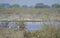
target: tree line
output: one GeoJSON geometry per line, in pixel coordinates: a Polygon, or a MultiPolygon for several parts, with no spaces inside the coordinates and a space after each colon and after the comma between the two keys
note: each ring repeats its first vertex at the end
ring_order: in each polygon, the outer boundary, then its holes
{"type": "Polygon", "coordinates": [[[0,8],[8,8],[19,7],[23,7],[27,8],[25,7],[32,8],[60,8],[60,4],[53,4],[50,6],[51,5],[46,5],[43,3],[36,3],[35,6],[30,6],[24,5],[20,6],[19,4],[15,4],[11,5],[7,3],[1,3],[0,6],[0,8]]]}

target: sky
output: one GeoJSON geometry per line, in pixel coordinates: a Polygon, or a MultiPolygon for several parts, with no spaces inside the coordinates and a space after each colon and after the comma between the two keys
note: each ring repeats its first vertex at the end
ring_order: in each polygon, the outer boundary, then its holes
{"type": "Polygon", "coordinates": [[[50,5],[56,3],[60,4],[60,0],[0,0],[0,3],[8,3],[12,5],[14,4],[25,5],[32,6],[33,4],[33,6],[37,3],[42,3],[50,5]]]}

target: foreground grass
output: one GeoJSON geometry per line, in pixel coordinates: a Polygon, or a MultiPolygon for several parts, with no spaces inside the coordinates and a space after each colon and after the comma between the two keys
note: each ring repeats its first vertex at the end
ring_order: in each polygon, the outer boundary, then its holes
{"type": "Polygon", "coordinates": [[[60,28],[55,27],[57,26],[47,25],[45,25],[40,28],[42,29],[35,30],[31,31],[33,30],[27,30],[26,33],[23,31],[18,30],[14,29],[4,28],[0,28],[0,38],[26,38],[24,37],[29,38],[60,38],[60,28]]]}
{"type": "Polygon", "coordinates": [[[14,31],[15,29],[4,28],[0,28],[0,38],[24,38],[23,32],[24,33],[23,31],[14,31]]]}
{"type": "Polygon", "coordinates": [[[59,29],[54,26],[48,25],[49,26],[44,26],[39,30],[34,31],[30,31],[30,34],[28,34],[29,38],[60,38],[60,29],[59,29]]]}

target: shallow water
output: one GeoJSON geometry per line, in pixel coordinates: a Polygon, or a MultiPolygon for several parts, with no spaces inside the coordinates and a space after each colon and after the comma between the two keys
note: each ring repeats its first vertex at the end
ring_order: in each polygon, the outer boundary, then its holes
{"type": "MultiPolygon", "coordinates": [[[[50,21],[52,22],[25,22],[23,23],[27,26],[25,27],[31,30],[35,30],[41,27],[41,26],[45,24],[49,25],[47,24],[55,25],[59,25],[60,27],[60,22],[50,21]]],[[[9,22],[8,26],[13,28],[17,26],[16,22],[9,22]]],[[[0,21],[0,26],[5,25],[5,22],[1,23],[0,21]]]]}
{"type": "Polygon", "coordinates": [[[46,24],[49,25],[50,24],[51,25],[55,25],[55,26],[59,25],[60,27],[60,22],[25,22],[25,24],[26,24],[28,29],[33,30],[35,30],[41,28],[41,26],[46,24]]]}

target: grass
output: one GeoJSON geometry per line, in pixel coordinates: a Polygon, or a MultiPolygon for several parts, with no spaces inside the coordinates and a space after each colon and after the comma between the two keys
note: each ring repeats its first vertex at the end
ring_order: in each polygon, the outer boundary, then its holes
{"type": "Polygon", "coordinates": [[[51,20],[59,20],[60,22],[60,8],[39,8],[41,9],[33,8],[8,8],[4,9],[0,9],[0,17],[5,16],[3,17],[7,17],[6,18],[10,16],[17,15],[19,16],[19,19],[23,18],[23,19],[27,18],[36,19],[43,19],[44,21],[51,20]]]}
{"type": "Polygon", "coordinates": [[[23,35],[23,31],[14,31],[15,29],[4,28],[0,28],[1,29],[0,32],[0,38],[23,38],[24,36],[23,35]],[[2,31],[1,32],[1,30],[2,30],[2,31]]]}
{"type": "Polygon", "coordinates": [[[56,37],[60,38],[60,29],[58,28],[56,28],[56,26],[49,25],[45,25],[43,26],[41,27],[43,28],[36,30],[29,30],[23,31],[25,30],[19,31],[21,30],[17,30],[14,28],[0,28],[0,38],[24,38],[24,33],[27,38],[49,38],[53,37],[54,38],[58,38],[56,37]]]}

